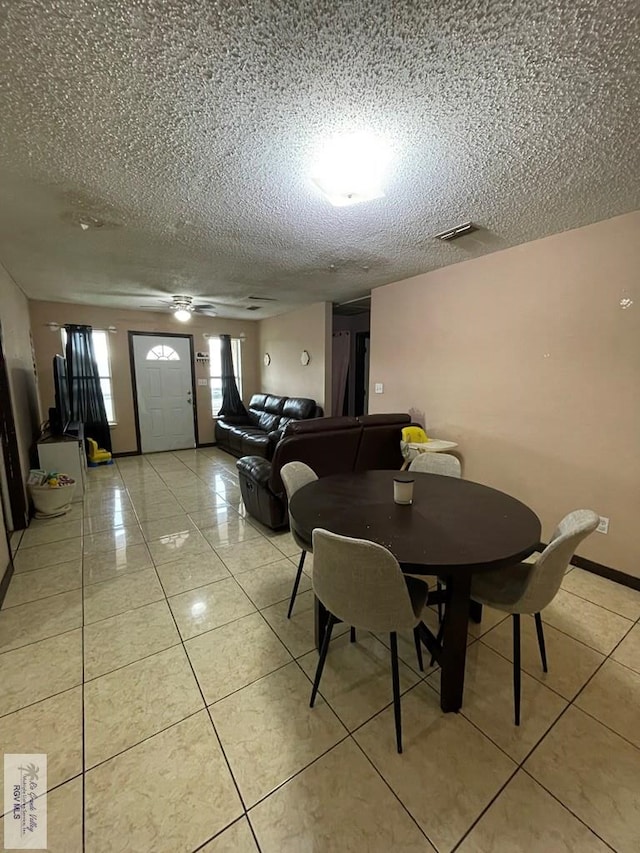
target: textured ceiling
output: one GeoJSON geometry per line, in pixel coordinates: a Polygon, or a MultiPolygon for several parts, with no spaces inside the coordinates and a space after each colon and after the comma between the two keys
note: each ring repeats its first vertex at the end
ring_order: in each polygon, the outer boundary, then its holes
{"type": "Polygon", "coordinates": [[[185,292],[218,305],[221,315],[257,318],[320,299],[345,300],[367,293],[374,286],[640,207],[640,32],[637,0],[450,0],[446,2],[343,2],[268,0],[0,0],[0,259],[29,296],[128,307],[160,307],[159,298],[185,292]],[[390,141],[394,157],[385,197],[354,207],[332,208],[308,179],[314,148],[334,132],[368,129],[390,141]],[[482,229],[452,244],[438,244],[431,235],[470,218],[482,229]],[[252,314],[246,312],[249,294],[278,298],[252,314]],[[83,231],[76,223],[81,214],[103,219],[104,227],[83,231]]]}

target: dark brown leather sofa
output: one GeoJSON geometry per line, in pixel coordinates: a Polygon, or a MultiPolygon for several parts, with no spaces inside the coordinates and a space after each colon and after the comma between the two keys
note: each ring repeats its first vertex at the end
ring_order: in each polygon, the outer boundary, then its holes
{"type": "Polygon", "coordinates": [[[247,416],[235,417],[222,417],[216,421],[215,430],[216,441],[219,447],[238,457],[247,456],[256,456],[271,460],[277,444],[289,423],[322,416],[322,409],[316,405],[315,399],[286,397],[264,394],[254,394],[251,399],[247,416]]]}
{"type": "Polygon", "coordinates": [[[289,461],[302,461],[309,465],[319,477],[346,472],[379,469],[399,469],[403,461],[400,449],[401,429],[412,421],[408,414],[382,414],[358,417],[319,418],[312,420],[293,422],[287,425],[282,438],[275,448],[271,462],[255,455],[242,457],[236,462],[243,500],[250,515],[272,529],[288,526],[288,520],[286,492],[280,476],[281,467],[289,461]]]}

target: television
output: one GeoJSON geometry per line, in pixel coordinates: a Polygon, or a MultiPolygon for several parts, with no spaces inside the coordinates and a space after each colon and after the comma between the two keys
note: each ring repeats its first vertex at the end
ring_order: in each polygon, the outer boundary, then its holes
{"type": "Polygon", "coordinates": [[[51,432],[55,435],[60,435],[64,434],[68,427],[71,417],[70,399],[66,365],[66,361],[64,357],[60,355],[55,355],[53,359],[53,370],[55,397],[55,408],[50,409],[50,426],[51,432]]]}

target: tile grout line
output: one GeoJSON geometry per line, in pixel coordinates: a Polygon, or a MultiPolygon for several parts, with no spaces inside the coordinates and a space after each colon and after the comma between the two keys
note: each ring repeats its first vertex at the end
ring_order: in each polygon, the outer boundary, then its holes
{"type": "Polygon", "coordinates": [[[196,716],[206,710],[206,705],[205,708],[200,708],[185,715],[185,716],[166,725],[154,732],[143,737],[138,741],[123,748],[114,754],[102,759],[89,767],[84,771],[85,775],[90,773],[111,761],[124,755],[144,743],[149,741],[158,735],[166,732],[186,721],[196,716]]]}
{"type": "Polygon", "coordinates": [[[250,812],[252,811],[300,775],[327,755],[337,747],[347,741],[351,736],[345,727],[345,732],[338,740],[315,757],[307,764],[297,770],[286,779],[280,782],[249,807],[247,811],[247,817],[250,817],[250,812]]]}
{"type": "MultiPolygon", "coordinates": [[[[579,595],[568,590],[564,590],[564,591],[581,599],[595,606],[601,607],[604,610],[625,619],[630,622],[630,625],[623,637],[621,637],[614,647],[609,653],[605,655],[603,659],[598,665],[594,671],[571,700],[567,700],[566,697],[557,694],[555,690],[542,682],[538,681],[534,676],[529,673],[525,673],[548,689],[549,689],[555,694],[561,697],[567,704],[563,710],[553,722],[527,754],[523,760],[518,764],[514,772],[500,790],[493,798],[483,811],[469,828],[463,837],[456,845],[455,850],[461,844],[464,838],[465,838],[486,812],[489,809],[511,781],[518,771],[521,769],[532,779],[545,790],[548,790],[524,768],[524,764],[531,756],[535,750],[539,747],[542,742],[549,734],[570,706],[574,704],[575,702],[586,688],[590,682],[594,679],[600,670],[609,659],[615,660],[612,656],[618,647],[640,621],[640,619],[636,619],[635,622],[628,617],[611,610],[593,602],[590,602],[589,599],[582,599],[582,596],[579,595]]],[[[240,796],[241,803],[243,804],[244,810],[244,814],[247,818],[252,832],[255,839],[255,832],[253,831],[253,827],[249,818],[249,811],[254,808],[254,806],[263,801],[282,786],[287,784],[289,781],[309,767],[310,765],[306,765],[289,779],[284,782],[263,798],[252,806],[248,811],[241,796],[234,776],[221,743],[220,739],[215,728],[215,725],[212,720],[209,706],[207,706],[206,700],[200,688],[200,685],[194,670],[192,666],[191,668],[195,679],[202,696],[204,702],[205,708],[208,711],[210,719],[217,737],[219,744],[224,756],[227,763],[228,768],[240,796]]],[[[333,749],[340,743],[349,737],[357,744],[359,749],[366,757],[369,762],[372,763],[371,761],[362,748],[357,742],[353,736],[355,732],[359,730],[363,726],[367,724],[370,720],[386,711],[390,706],[391,702],[390,704],[385,706],[381,709],[376,712],[367,720],[354,729],[353,732],[349,732],[348,728],[345,726],[348,733],[347,737],[339,741],[311,762],[311,764],[314,763],[333,749]]],[[[280,638],[275,630],[267,620],[262,613],[260,609],[256,607],[255,603],[252,598],[248,594],[237,580],[236,581],[237,585],[247,597],[256,608],[256,612],[260,613],[264,621],[271,629],[279,641],[287,651],[287,652],[291,657],[294,662],[298,664],[298,668],[302,671],[306,678],[311,682],[311,680],[304,671],[301,666],[298,658],[294,657],[292,653],[280,638]]],[[[83,663],[82,661],[83,673],[82,685],[83,693],[83,850],[84,848],[84,780],[84,776],[86,771],[84,771],[84,687],[85,683],[84,672],[84,607],[84,597],[83,595],[82,610],[83,614],[82,627],[83,634],[82,639],[82,645],[83,663]]],[[[153,567],[160,583],[160,585],[163,591],[164,598],[158,600],[164,600],[169,608],[171,614],[177,629],[180,641],[174,645],[182,644],[184,648],[185,653],[190,664],[191,662],[185,646],[186,641],[183,639],[176,622],[165,590],[161,580],[160,580],[158,571],[158,567],[152,559],[153,567]]],[[[407,688],[407,690],[402,694],[404,695],[422,683],[426,681],[429,688],[437,695],[439,695],[432,684],[428,682],[428,678],[431,676],[432,672],[428,672],[428,673],[424,675],[414,684],[407,688]]],[[[602,723],[598,718],[591,715],[587,711],[583,711],[585,714],[608,730],[622,739],[627,743],[633,747],[637,748],[634,744],[629,741],[623,736],[608,727],[606,723],[602,723]]],[[[486,738],[499,749],[503,752],[505,751],[491,740],[474,722],[466,717],[465,716],[465,720],[470,723],[486,738]]],[[[557,628],[550,623],[546,622],[545,624],[549,625],[555,630],[570,638],[575,641],[580,643],[586,647],[591,649],[591,647],[584,643],[583,643],[560,629],[557,628]]],[[[344,724],[337,713],[327,699],[323,696],[323,700],[335,715],[344,727],[344,724]]],[[[502,653],[495,649],[494,649],[486,643],[484,643],[485,646],[497,654],[505,660],[509,660],[502,653]]],[[[563,808],[567,809],[572,815],[573,813],[569,808],[550,792],[547,792],[555,799],[561,804],[563,808]]],[[[494,628],[498,626],[495,625],[487,631],[482,634],[477,638],[475,638],[475,641],[480,640],[490,632],[494,628]]],[[[84,589],[84,557],[85,557],[84,553],[81,555],[82,559],[82,567],[83,587],[84,589]]],[[[233,822],[223,829],[215,837],[219,835],[239,820],[242,818],[238,818],[237,820],[233,822]]],[[[261,531],[257,531],[259,535],[267,541],[270,541],[270,537],[267,536],[261,533],[261,531]]],[[[275,606],[283,601],[287,600],[282,598],[282,601],[276,602],[270,605],[267,605],[264,609],[275,606]]],[[[231,508],[235,513],[236,511],[232,504],[227,504],[227,508],[231,508]]],[[[624,664],[620,664],[630,671],[635,672],[632,668],[628,667],[624,664]]],[[[272,670],[272,672],[260,677],[261,678],[267,677],[277,670],[272,670]]],[[[243,687],[237,689],[232,693],[238,692],[248,685],[243,685],[243,687]]],[[[398,797],[395,793],[390,787],[390,785],[387,785],[392,791],[395,797],[401,802],[398,797]]],[[[148,549],[149,544],[145,537],[144,543],[147,548],[148,549]]],[[[46,596],[45,599],[37,599],[34,601],[41,601],[49,598],[53,596],[46,596]]],[[[288,557],[283,551],[283,559],[292,559],[288,557]]],[[[224,624],[233,624],[233,622],[237,621],[237,618],[224,624]]],[[[144,659],[158,653],[159,652],[154,652],[150,655],[146,655],[144,659]]],[[[596,833],[588,826],[589,831],[598,837],[596,833]]],[[[61,593],[57,593],[57,595],[60,595],[73,590],[66,590],[61,593]]],[[[69,631],[61,632],[61,634],[69,633],[75,629],[69,629],[69,631]]],[[[215,547],[209,544],[213,551],[217,554],[215,547]]],[[[147,605],[140,605],[141,608],[155,602],[147,602],[147,605]]],[[[135,609],[140,609],[138,608],[130,608],[130,610],[122,612],[130,612],[135,609]]],[[[172,724],[172,726],[177,724],[183,720],[179,720],[172,724]]],[[[385,644],[376,637],[375,639],[383,645],[385,644]]],[[[134,744],[126,749],[131,749],[138,744],[134,744]]],[[[113,617],[105,617],[105,620],[97,620],[100,622],[113,617]]],[[[289,665],[290,661],[285,664],[281,665],[284,667],[289,665]]],[[[604,654],[596,649],[592,649],[600,654],[604,654]]],[[[222,626],[216,626],[216,628],[210,629],[212,631],[219,627],[224,627],[222,626]]],[[[309,652],[306,652],[298,657],[302,657],[309,652]]],[[[574,815],[581,823],[585,823],[578,818],[578,817],[574,815]]],[[[196,526],[198,532],[202,533],[202,531],[196,526]]],[[[420,831],[428,838],[424,832],[421,829],[420,831]]],[[[583,710],[576,705],[576,709],[577,708],[582,711],[583,710]]],[[[29,574],[29,572],[19,573],[22,574],[29,574]]],[[[401,803],[407,812],[408,810],[404,806],[405,805],[401,803]]],[[[238,516],[242,518],[243,517],[238,512],[238,516]]],[[[230,575],[236,579],[232,572],[230,575]]],[[[250,682],[251,684],[260,679],[255,679],[254,682],[250,682]]],[[[185,514],[189,515],[189,514],[185,509],[185,514]]],[[[34,602],[26,602],[27,605],[34,602]]],[[[35,643],[43,640],[38,640],[33,642],[35,643]]],[[[512,762],[514,760],[509,756],[508,756],[512,762]]],[[[51,639],[47,637],[48,638],[43,638],[44,640],[51,639]]],[[[261,566],[259,567],[253,567],[256,568],[264,568],[261,566]]],[[[24,646],[21,646],[17,648],[24,648],[24,646]]],[[[411,668],[408,664],[404,664],[410,668],[411,668]]],[[[265,568],[266,566],[272,564],[265,564],[265,568]]],[[[186,590],[182,592],[187,592],[190,590],[186,590]]],[[[116,616],[122,614],[113,614],[116,616]]],[[[203,483],[208,481],[202,480],[203,483]]],[[[46,545],[51,543],[43,543],[46,545]]],[[[30,547],[38,547],[37,545],[30,547]]],[[[195,587],[192,589],[196,589],[199,587],[195,587]]],[[[202,632],[204,634],[210,632],[202,632]]],[[[202,634],[194,636],[202,636],[202,634]]],[[[53,637],[61,635],[53,635],[53,637]]],[[[118,667],[114,671],[122,667],[118,667]]],[[[67,691],[59,691],[61,693],[67,691]]],[[[155,735],[151,735],[148,737],[152,737],[155,735]]],[[[150,738],[146,738],[142,740],[146,740],[150,738]]],[[[30,643],[25,645],[32,645],[30,643]]],[[[61,541],[67,541],[65,540],[58,540],[61,541]]],[[[60,695],[58,694],[51,694],[54,695],[60,695]]],[[[12,649],[7,651],[13,651],[12,649]]],[[[282,667],[278,667],[278,669],[282,668],[282,667]]],[[[73,689],[72,687],[67,689],[73,689]]],[[[227,697],[221,697],[222,699],[227,697]]],[[[43,701],[42,699],[37,701],[43,701]]],[[[215,701],[221,701],[220,699],[215,701]]],[[[36,702],[31,704],[37,704],[36,702]]],[[[111,759],[105,759],[106,761],[111,759]]],[[[379,772],[378,775],[382,775],[379,772]]],[[[19,605],[13,605],[16,606],[21,606],[19,605]]],[[[90,623],[93,624],[98,624],[96,623],[90,623]]],[[[142,526],[139,524],[140,528],[142,526]]],[[[588,824],[583,824],[586,826],[588,824]]],[[[183,718],[187,719],[188,717],[183,718]]],[[[189,467],[185,465],[185,467],[189,467]]],[[[176,593],[179,595],[180,593],[176,593]]],[[[166,728],[170,728],[170,726],[166,728]]],[[[163,731],[167,729],[163,729],[163,731]]],[[[382,777],[384,781],[384,777],[382,777]]],[[[244,617],[237,617],[242,618],[244,617]]],[[[135,507],[134,510],[135,513],[135,507]]],[[[137,512],[136,515],[137,518],[137,512]]],[[[256,841],[257,844],[257,838],[256,841]]]]}
{"type": "MultiPolygon", "coordinates": [[[[84,548],[83,546],[81,560],[81,578],[82,582],[81,601],[82,624],[81,627],[81,656],[82,678],[82,847],[83,853],[86,851],[86,742],[85,719],[85,604],[84,590],[85,562],[84,548]]],[[[82,529],[84,534],[84,501],[83,499],[82,520],[82,529]]]]}
{"type": "Polygon", "coordinates": [[[199,853],[204,850],[205,847],[212,842],[217,839],[227,831],[239,824],[244,820],[246,820],[257,847],[258,853],[260,853],[261,848],[259,846],[252,826],[248,818],[248,815],[245,811],[245,813],[228,825],[213,835],[208,838],[191,853],[199,853]]]}
{"type": "MultiPolygon", "coordinates": [[[[25,649],[38,643],[48,641],[72,632],[73,631],[81,629],[83,627],[80,623],[73,628],[68,628],[58,632],[24,644],[0,651],[0,661],[3,655],[23,649],[25,649]]],[[[67,593],[61,593],[59,595],[69,594],[67,593]]],[[[73,590],[70,592],[75,592],[78,590],[73,590]]]]}
{"type": "Polygon", "coordinates": [[[572,816],[614,853],[617,853],[616,849],[613,847],[579,816],[576,814],[539,780],[526,768],[524,766],[518,769],[528,776],[533,782],[539,786],[563,808],[569,812],[572,816]]]}
{"type": "MultiPolygon", "coordinates": [[[[626,632],[616,644],[608,655],[603,659],[595,670],[578,691],[569,704],[574,705],[577,710],[588,716],[613,734],[624,741],[634,749],[640,751],[640,747],[632,742],[625,736],[616,731],[605,722],[601,720],[575,703],[588,686],[595,678],[609,660],[618,663],[612,656],[615,651],[622,643],[636,626],[640,623],[639,618],[626,632]]],[[[632,672],[636,672],[630,668],[625,667],[632,672]]]]}
{"type": "MultiPolygon", "coordinates": [[[[483,810],[456,845],[454,849],[451,853],[453,853],[470,833],[497,800],[509,783],[520,770],[526,773],[556,800],[560,803],[560,805],[597,837],[600,838],[593,828],[588,825],[577,815],[573,811],[570,807],[554,795],[529,771],[523,766],[526,762],[540,746],[545,739],[555,727],[585,688],[589,682],[593,679],[609,658],[613,652],[623,641],[634,626],[632,625],[608,655],[604,657],[582,687],[571,700],[565,700],[567,703],[565,707],[525,756],[523,760],[517,764],[516,770],[483,810]]],[[[465,716],[465,720],[472,723],[477,730],[487,738],[498,748],[503,752],[508,755],[503,748],[497,744],[471,720],[465,716]]],[[[606,724],[594,717],[588,715],[598,723],[615,735],[622,737],[612,730],[606,724]]],[[[626,738],[622,738],[633,747],[635,747],[626,738]]],[[[583,710],[576,705],[575,707],[581,711],[583,710]]],[[[513,761],[513,757],[507,756],[513,761]]],[[[603,842],[609,846],[608,842],[603,842]]],[[[634,624],[638,624],[639,620],[634,624]]]]}
{"type": "MultiPolygon", "coordinates": [[[[518,770],[521,765],[518,765],[514,771],[514,772],[507,781],[503,787],[493,799],[487,808],[495,801],[496,797],[499,796],[499,795],[504,788],[518,771],[518,770]]],[[[381,709],[375,714],[368,720],[361,724],[361,726],[355,727],[357,728],[353,730],[356,731],[363,725],[364,725],[372,719],[373,719],[374,716],[376,716],[381,713],[389,707],[389,704],[382,709],[381,709]]],[[[411,685],[405,692],[405,693],[412,689],[419,684],[425,681],[427,681],[428,676],[426,675],[425,674],[415,685],[411,685]]],[[[552,723],[548,730],[541,738],[534,747],[533,749],[535,749],[539,743],[546,735],[553,727],[562,714],[561,714],[552,723]]],[[[335,710],[326,698],[326,697],[322,696],[323,699],[327,705],[329,707],[339,720],[340,720],[340,718],[337,714],[335,710]]],[[[282,642],[278,636],[275,631],[265,618],[263,615],[263,620],[272,630],[280,642],[282,642]]],[[[310,680],[307,675],[302,668],[298,660],[299,659],[294,658],[294,661],[297,663],[299,668],[307,678],[310,682],[310,680]]],[[[473,724],[475,728],[477,728],[480,733],[485,737],[487,737],[479,728],[472,723],[472,726],[473,724]]],[[[395,793],[390,787],[391,786],[386,786],[389,787],[392,792],[398,801],[401,802],[395,793]]],[[[489,632],[484,632],[477,638],[476,638],[477,640],[481,639],[482,636],[489,632]]],[[[350,731],[348,736],[350,737],[357,743],[351,732],[350,731]]],[[[253,605],[256,606],[254,601],[253,600],[248,594],[247,596],[252,602],[253,605]]],[[[364,754],[366,755],[362,749],[358,743],[358,748],[360,748],[363,753],[364,754]]],[[[311,765],[305,765],[307,766],[298,772],[302,772],[302,770],[307,769],[305,768],[311,765]]],[[[260,609],[256,608],[258,613],[260,613],[260,609]]],[[[410,815],[411,819],[415,821],[412,815],[410,815]]],[[[434,694],[437,695],[438,695],[434,688],[434,694]]],[[[427,685],[430,687],[432,687],[431,683],[427,685]]],[[[513,760],[510,755],[509,757],[511,761],[512,760],[513,762],[513,760]]],[[[332,749],[338,744],[336,744],[330,749],[332,749]]],[[[282,784],[287,784],[288,781],[291,781],[289,780],[286,782],[282,784]]],[[[418,827],[420,830],[422,832],[421,828],[418,825],[418,827]]],[[[425,833],[421,833],[424,835],[428,838],[425,833]]],[[[272,792],[266,796],[270,796],[273,791],[272,792]]],[[[241,586],[237,581],[235,582],[238,583],[238,586],[241,586]]],[[[405,808],[403,803],[400,804],[405,808]]],[[[565,697],[561,697],[565,700],[566,701],[565,697]]],[[[366,756],[367,758],[367,760],[369,760],[368,756],[366,756]]],[[[342,724],[344,725],[344,724],[341,719],[342,724]]],[[[315,759],[316,760],[318,760],[319,757],[315,759]]],[[[249,822],[251,826],[251,821],[249,821],[249,822]]],[[[470,827],[469,830],[470,831],[472,827],[470,827]]],[[[276,604],[279,603],[281,602],[276,602],[276,604]]],[[[382,641],[378,640],[378,642],[380,642],[382,641]]],[[[427,675],[431,675],[431,673],[430,673],[427,675]]],[[[481,816],[477,819],[479,820],[481,816]]],[[[231,621],[235,621],[237,620],[233,620],[231,621]]],[[[492,627],[496,627],[498,626],[494,626],[492,627]]],[[[194,675],[195,677],[195,673],[194,671],[194,675]]],[[[472,722],[470,721],[468,720],[468,722],[472,722]]],[[[387,784],[386,782],[385,780],[385,784],[387,784]]],[[[257,803],[253,805],[257,805],[257,803]]],[[[405,811],[409,811],[407,810],[405,809],[405,811]]],[[[379,638],[376,638],[374,639],[378,639],[379,638]]],[[[383,643],[380,644],[384,645],[383,643]]],[[[268,538],[266,537],[265,537],[263,538],[268,538]]],[[[246,591],[245,594],[247,594],[246,591]]],[[[285,599],[284,599],[282,600],[287,600],[285,599]]],[[[490,629],[488,630],[493,630],[491,629],[490,629]]],[[[289,651],[288,648],[287,651],[289,651]]],[[[291,654],[290,651],[289,654],[291,654]]],[[[287,664],[286,664],[284,665],[289,665],[287,664]]],[[[267,677],[265,676],[264,676],[262,677],[267,677]]],[[[466,716],[465,719],[467,719],[466,716]]],[[[348,728],[347,731],[349,731],[348,728]]],[[[298,775],[296,774],[295,774],[293,775],[298,775]]],[[[290,778],[295,778],[293,777],[292,777],[290,778]]],[[[274,789],[277,790],[277,789],[278,788],[274,789]]],[[[251,827],[252,829],[254,828],[252,827],[251,827]]],[[[525,759],[526,761],[526,756],[525,759]]],[[[458,846],[457,844],[456,847],[458,846]]],[[[227,624],[229,624],[228,622],[227,624]]],[[[214,628],[213,630],[215,630],[214,628]]],[[[240,689],[242,689],[241,687],[240,689]]],[[[329,749],[328,751],[330,751],[329,749]]],[[[533,751],[532,749],[531,751],[533,751]]],[[[326,754],[325,752],[324,754],[326,754]]],[[[383,778],[382,776],[381,778],[383,778]]],[[[459,843],[461,843],[460,841],[459,843]]],[[[567,706],[568,708],[568,705],[567,706]]],[[[566,711],[566,708],[565,709],[566,711]]],[[[563,712],[564,714],[564,711],[563,712]]],[[[377,773],[377,770],[376,771],[377,773]]],[[[252,807],[253,809],[253,806],[252,807]]],[[[485,810],[486,812],[486,809],[485,810]]]]}
{"type": "MultiPolygon", "coordinates": [[[[58,595],[62,595],[69,592],[73,592],[79,589],[82,589],[82,581],[79,585],[53,593],[48,594],[31,600],[8,606],[4,605],[3,606],[0,612],[8,612],[18,607],[25,605],[34,604],[40,602],[46,601],[58,595]]],[[[12,581],[14,580],[15,576],[13,576],[12,581]]],[[[53,566],[48,568],[54,568],[53,566]]]]}
{"type": "Polygon", "coordinates": [[[386,787],[390,791],[392,795],[420,832],[437,853],[438,849],[436,845],[431,839],[424,829],[420,825],[417,820],[390,784],[381,773],[373,761],[351,732],[350,737],[351,739],[386,787]]]}
{"type": "MultiPolygon", "coordinates": [[[[573,636],[563,629],[557,627],[544,619],[544,616],[542,616],[543,623],[548,626],[586,647],[591,650],[596,652],[606,657],[608,653],[602,651],[573,636]]],[[[624,617],[619,614],[614,614],[613,611],[606,611],[631,623],[631,628],[635,624],[635,620],[630,620],[628,617],[624,617]]],[[[592,605],[599,608],[599,605],[594,605],[592,605]]],[[[541,615],[545,612],[542,610],[541,615]]],[[[593,604],[593,601],[588,603],[593,604]]],[[[604,610],[606,608],[600,608],[604,610]]]]}
{"type": "MultiPolygon", "coordinates": [[[[53,792],[72,782],[80,779],[83,774],[81,770],[80,772],[76,773],[51,787],[47,787],[46,794],[47,796],[53,792]]],[[[4,818],[12,812],[8,812],[0,813],[0,818],[4,818]]],[[[0,808],[4,809],[4,802],[0,807],[0,808]]],[[[5,846],[1,850],[6,851],[5,846]]],[[[28,849],[27,847],[22,849],[28,849]]]]}
{"type": "MultiPolygon", "coordinates": [[[[208,717],[214,733],[228,770],[239,798],[241,806],[245,815],[247,814],[246,804],[241,792],[239,785],[233,773],[231,765],[214,722],[201,686],[199,682],[194,668],[188,653],[185,642],[174,614],[170,606],[165,592],[165,599],[181,641],[181,645],[204,705],[204,709],[208,717]]],[[[164,593],[164,587],[161,580],[158,576],[161,587],[164,593]]]]}
{"type": "MultiPolygon", "coordinates": [[[[171,608],[161,579],[158,574],[157,567],[154,561],[153,567],[163,592],[164,600],[166,603],[177,631],[180,641],[175,645],[182,645],[183,651],[191,669],[193,676],[204,705],[205,706],[192,714],[178,721],[176,721],[161,731],[165,731],[182,722],[186,719],[199,713],[203,710],[207,713],[215,735],[229,771],[231,777],[239,797],[243,810],[243,816],[248,817],[247,812],[246,805],[242,796],[238,785],[225,752],[221,741],[216,729],[203,692],[201,688],[194,669],[190,659],[185,645],[185,641],[182,637],[182,635],[175,619],[175,617],[171,608]]],[[[161,732],[155,732],[146,738],[145,738],[137,743],[132,745],[116,755],[120,755],[130,749],[132,749],[140,743],[150,739],[161,732]]],[[[250,828],[259,850],[260,849],[252,827],[249,820],[250,828]]],[[[230,824],[222,828],[218,834],[220,834],[228,829],[231,824],[230,824]]],[[[111,756],[103,762],[99,763],[104,763],[117,756],[111,756]]],[[[230,620],[232,622],[238,620],[230,620]]],[[[237,822],[236,820],[231,823],[237,822]]],[[[230,622],[225,624],[231,624],[230,622]]],[[[158,654],[156,652],[152,654],[158,654]]],[[[206,840],[204,843],[208,843],[206,840]]]]}
{"type": "MultiPolygon", "coordinates": [[[[84,684],[89,684],[103,677],[119,671],[142,661],[147,660],[155,655],[175,648],[181,644],[180,639],[178,641],[162,648],[156,650],[119,666],[114,667],[114,668],[90,677],[85,680],[84,684]]],[[[161,602],[159,601],[155,602],[151,602],[151,604],[156,604],[161,602]]],[[[130,613],[134,611],[126,611],[130,613]]]]}
{"type": "MultiPolygon", "coordinates": [[[[463,841],[469,834],[475,826],[496,801],[501,794],[519,771],[520,770],[527,772],[524,767],[524,764],[533,753],[552,730],[571,705],[572,705],[575,699],[577,699],[581,692],[596,674],[606,661],[613,653],[619,644],[622,643],[625,638],[635,625],[632,625],[625,634],[618,642],[612,650],[607,657],[606,655],[592,674],[587,681],[572,700],[567,700],[565,696],[560,696],[560,694],[556,694],[561,698],[567,703],[565,707],[557,717],[553,720],[549,726],[542,735],[536,742],[534,745],[520,762],[515,761],[511,755],[510,755],[498,744],[478,726],[475,722],[465,715],[463,711],[461,712],[464,719],[472,725],[483,737],[487,739],[497,748],[507,756],[510,760],[516,764],[514,771],[501,787],[498,792],[494,795],[490,801],[485,807],[472,824],[457,843],[453,849],[457,849],[463,841]]],[[[429,675],[424,677],[418,684],[412,686],[410,689],[411,690],[418,686],[419,683],[426,683],[428,687],[432,690],[437,697],[439,694],[438,692],[429,681],[429,676],[433,673],[429,673],[429,675]]],[[[558,802],[577,819],[591,832],[599,838],[596,832],[590,827],[569,809],[570,808],[559,800],[558,802]]],[[[475,641],[481,641],[483,636],[484,636],[500,624],[506,620],[503,619],[498,623],[490,629],[479,636],[475,641]]],[[[360,726],[353,730],[352,735],[368,722],[370,722],[373,717],[372,717],[360,726]]],[[[380,714],[390,706],[388,705],[383,709],[373,716],[377,716],[380,714]]],[[[531,777],[537,784],[541,784],[538,780],[529,773],[528,773],[531,777]]],[[[498,652],[497,652],[502,658],[508,661],[508,659],[506,658],[498,652]]],[[[635,745],[623,738],[625,740],[632,746],[635,747],[635,745]]],[[[493,651],[497,651],[488,646],[486,647],[493,651]]],[[[600,723],[601,721],[597,720],[597,718],[592,718],[600,723]]],[[[609,730],[615,734],[619,734],[617,732],[613,732],[613,730],[609,730]]],[[[636,623],[640,622],[639,618],[636,623]]],[[[514,664],[510,660],[509,663],[514,664]]],[[[602,724],[607,728],[606,724],[602,724]]],[[[566,634],[565,634],[565,636],[571,636],[566,634]]],[[[572,640],[576,638],[571,637],[572,640]]],[[[623,736],[617,735],[621,738],[623,736]]],[[[542,685],[546,687],[548,685],[542,685]]],[[[486,642],[484,645],[487,646],[486,642]]],[[[565,633],[564,631],[560,633],[565,633]]],[[[585,643],[581,645],[586,645],[585,643]]]]}
{"type": "MultiPolygon", "coordinates": [[[[59,690],[44,697],[33,701],[0,715],[0,722],[13,714],[18,713],[26,709],[31,708],[43,702],[55,697],[60,696],[77,688],[82,687],[82,683],[80,680],[79,682],[63,689],[64,690],[59,690]]],[[[72,630],[74,631],[78,630],[77,628],[72,630]]]]}
{"type": "MultiPolygon", "coordinates": [[[[573,701],[562,694],[556,689],[540,679],[523,667],[521,661],[521,672],[541,685],[566,702],[573,701]]],[[[504,653],[485,642],[482,642],[483,646],[493,652],[513,667],[513,660],[507,657],[504,653]]],[[[584,646],[592,651],[597,651],[587,646],[584,646]]],[[[565,634],[566,637],[570,636],[565,634]]],[[[601,651],[599,654],[603,654],[601,651]]]]}
{"type": "MultiPolygon", "coordinates": [[[[599,603],[591,601],[591,600],[578,593],[561,586],[560,589],[565,593],[573,596],[595,607],[598,607],[607,612],[629,621],[634,622],[638,617],[629,617],[599,603]]],[[[611,583],[621,587],[622,589],[629,590],[630,588],[609,580],[604,579],[611,583]]]]}

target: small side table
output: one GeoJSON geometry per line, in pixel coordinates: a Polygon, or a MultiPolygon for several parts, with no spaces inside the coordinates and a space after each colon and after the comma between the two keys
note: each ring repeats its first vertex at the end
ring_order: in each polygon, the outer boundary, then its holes
{"type": "MultiPolygon", "coordinates": [[[[408,446],[411,450],[416,451],[417,454],[429,452],[444,452],[455,448],[459,445],[455,442],[437,439],[430,439],[426,442],[414,443],[408,443],[408,446]]],[[[406,470],[411,461],[405,459],[401,468],[402,471],[406,470]]]]}

